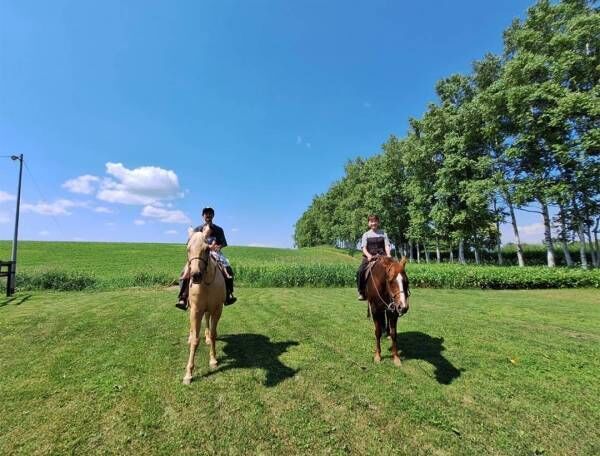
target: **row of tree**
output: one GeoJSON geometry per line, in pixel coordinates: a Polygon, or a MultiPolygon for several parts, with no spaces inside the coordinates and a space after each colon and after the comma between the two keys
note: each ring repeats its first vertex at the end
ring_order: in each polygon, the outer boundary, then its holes
{"type": "Polygon", "coordinates": [[[515,212],[515,208],[539,211],[544,225],[548,267],[556,266],[554,242],[562,244],[566,264],[574,264],[567,245],[576,239],[579,243],[581,267],[588,268],[587,250],[594,266],[599,266],[598,228],[600,221],[600,11],[593,0],[563,0],[557,3],[541,0],[529,9],[525,20],[515,20],[504,34],[504,53],[500,56],[489,54],[474,63],[472,73],[467,75],[456,74],[439,81],[435,87],[439,101],[429,105],[421,119],[410,119],[410,128],[404,139],[392,136],[383,144],[381,153],[368,159],[359,158],[346,164],[344,177],[333,184],[326,193],[317,196],[295,225],[295,242],[298,247],[322,244],[355,245],[364,229],[367,214],[377,213],[396,246],[425,253],[426,260],[435,249],[438,262],[441,248],[452,252],[457,248],[459,262],[465,262],[465,248],[471,248],[478,263],[481,249],[497,249],[498,262],[502,264],[500,224],[509,220],[514,230],[519,266],[525,265],[515,212]],[[558,239],[552,239],[551,229],[557,227],[558,239]]]}

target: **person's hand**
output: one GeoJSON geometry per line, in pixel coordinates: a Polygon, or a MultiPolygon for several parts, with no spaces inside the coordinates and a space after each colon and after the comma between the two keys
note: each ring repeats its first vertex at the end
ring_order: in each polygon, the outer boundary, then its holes
{"type": "Polygon", "coordinates": [[[214,252],[219,252],[221,248],[221,246],[215,242],[213,242],[210,246],[211,250],[216,251],[214,252]]]}
{"type": "Polygon", "coordinates": [[[368,261],[371,261],[373,257],[373,256],[369,254],[365,255],[367,256],[368,261]]]}

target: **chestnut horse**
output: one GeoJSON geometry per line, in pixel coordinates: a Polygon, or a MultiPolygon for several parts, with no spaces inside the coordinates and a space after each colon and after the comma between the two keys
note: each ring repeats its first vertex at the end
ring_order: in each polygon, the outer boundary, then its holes
{"type": "Polygon", "coordinates": [[[409,292],[408,278],[405,271],[406,257],[399,261],[386,257],[377,257],[373,262],[367,273],[366,292],[370,313],[373,319],[375,327],[376,347],[374,361],[378,363],[381,361],[381,351],[380,340],[383,330],[386,326],[386,318],[389,335],[392,341],[392,354],[394,365],[400,366],[401,362],[397,349],[397,319],[409,310],[408,296],[409,292]]]}
{"type": "Polygon", "coordinates": [[[183,382],[186,386],[191,383],[194,366],[195,353],[200,340],[200,328],[203,316],[206,316],[206,326],[205,333],[206,343],[210,345],[210,356],[209,365],[212,369],[217,367],[216,350],[217,325],[221,315],[226,295],[226,291],[224,277],[215,260],[210,253],[210,249],[202,232],[194,232],[190,229],[188,233],[190,237],[188,243],[187,253],[190,276],[189,304],[190,308],[190,332],[188,341],[190,346],[189,357],[183,382]]]}

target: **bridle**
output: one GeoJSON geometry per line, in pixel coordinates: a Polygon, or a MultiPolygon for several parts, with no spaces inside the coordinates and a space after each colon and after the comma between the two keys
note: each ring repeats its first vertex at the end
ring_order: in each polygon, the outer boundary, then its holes
{"type": "MultiPolygon", "coordinates": [[[[403,315],[400,311],[400,305],[395,302],[395,298],[399,293],[404,293],[407,300],[410,295],[410,291],[407,285],[405,290],[404,288],[397,293],[391,295],[392,301],[388,303],[383,299],[373,278],[372,271],[369,271],[369,276],[379,299],[386,307],[387,310],[393,313],[397,313],[400,317],[403,315]]],[[[386,288],[390,288],[386,280],[386,288]]],[[[378,259],[374,260],[378,262],[378,259]]]]}
{"type": "MultiPolygon", "coordinates": [[[[188,258],[188,269],[191,270],[191,262],[195,260],[201,261],[205,264],[205,268],[204,272],[200,272],[201,278],[199,284],[202,284],[206,286],[210,285],[215,280],[216,270],[213,278],[210,282],[204,282],[205,274],[208,270],[208,266],[210,262],[210,254],[207,249],[206,259],[204,256],[199,256],[188,258]]],[[[190,288],[194,284],[193,277],[189,283],[190,288]]]]}

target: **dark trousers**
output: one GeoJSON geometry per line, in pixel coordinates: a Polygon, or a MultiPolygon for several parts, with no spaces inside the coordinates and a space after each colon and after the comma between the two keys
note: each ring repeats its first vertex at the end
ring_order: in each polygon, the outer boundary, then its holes
{"type": "Polygon", "coordinates": [[[357,288],[359,292],[364,295],[366,286],[366,282],[365,271],[369,262],[365,256],[363,256],[362,261],[357,272],[356,277],[357,288]]]}
{"type": "MultiPolygon", "coordinates": [[[[190,278],[183,278],[179,280],[179,294],[178,299],[181,301],[187,302],[189,293],[189,284],[190,278]]],[[[234,286],[234,276],[232,268],[229,265],[226,269],[229,274],[232,278],[225,278],[225,281],[227,296],[233,294],[234,286]]]]}

